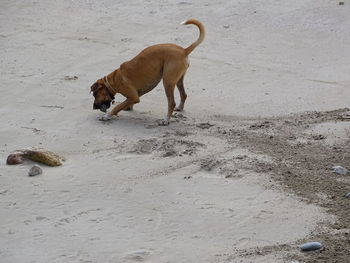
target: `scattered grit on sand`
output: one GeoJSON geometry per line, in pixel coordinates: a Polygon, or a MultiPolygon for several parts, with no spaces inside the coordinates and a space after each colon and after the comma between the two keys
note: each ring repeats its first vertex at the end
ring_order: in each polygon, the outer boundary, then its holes
{"type": "Polygon", "coordinates": [[[213,1],[114,1],[110,0],[18,1],[2,0],[0,12],[0,59],[1,65],[0,132],[0,258],[3,263],[42,262],[160,262],[347,262],[350,257],[350,200],[344,197],[350,190],[350,176],[331,173],[332,166],[339,165],[350,168],[349,51],[350,4],[339,5],[337,1],[294,0],[213,1]],[[195,40],[198,33],[194,27],[180,27],[178,23],[191,17],[201,20],[206,27],[207,38],[190,56],[191,65],[185,80],[185,87],[189,96],[185,112],[175,115],[169,127],[158,127],[155,122],[166,112],[166,99],[161,85],[143,97],[133,112],[123,112],[107,124],[97,120],[101,113],[92,110],[92,97],[88,94],[90,85],[97,79],[108,73],[149,45],[170,42],[186,46],[195,40]],[[33,177],[26,176],[33,162],[10,167],[5,164],[7,155],[15,150],[35,146],[49,149],[67,158],[61,167],[42,167],[43,174],[33,177]],[[319,241],[327,248],[320,252],[300,253],[298,246],[307,241],[319,241]]]}

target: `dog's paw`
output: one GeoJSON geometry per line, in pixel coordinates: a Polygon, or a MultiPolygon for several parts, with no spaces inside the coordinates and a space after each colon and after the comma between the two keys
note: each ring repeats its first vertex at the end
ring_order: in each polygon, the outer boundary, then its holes
{"type": "Polygon", "coordinates": [[[179,112],[183,111],[183,107],[175,107],[174,110],[175,111],[179,112]]]}
{"type": "Polygon", "coordinates": [[[159,119],[161,120],[157,120],[158,126],[168,126],[170,122],[168,121],[170,120],[164,119],[159,119]]]}
{"type": "Polygon", "coordinates": [[[105,114],[101,117],[98,119],[101,121],[107,121],[111,120],[111,116],[107,113],[105,114]]]}

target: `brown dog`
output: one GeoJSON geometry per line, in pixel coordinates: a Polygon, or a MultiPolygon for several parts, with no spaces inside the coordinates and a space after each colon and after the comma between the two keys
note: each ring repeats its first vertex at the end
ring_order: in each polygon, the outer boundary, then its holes
{"type": "Polygon", "coordinates": [[[123,110],[132,109],[132,106],[140,101],[139,97],[155,88],[162,79],[168,102],[168,111],[166,119],[161,121],[160,125],[168,125],[172,114],[174,110],[181,111],[184,109],[184,104],[187,97],[183,84],[184,76],[189,65],[188,56],[204,39],[205,33],[205,29],[201,22],[194,19],[190,19],[181,24],[194,24],[199,28],[200,34],[199,39],[185,49],[174,44],[160,44],[151,46],[145,49],[133,59],[122,64],[119,69],[98,80],[91,86],[91,91],[95,99],[93,105],[93,109],[99,109],[105,113],[110,106],[116,93],[119,93],[126,97],[126,100],[114,107],[110,113],[106,113],[100,120],[106,121],[111,119],[112,115],[117,115],[119,111],[123,110]],[[181,99],[179,106],[175,109],[174,90],[177,84],[181,99]]]}

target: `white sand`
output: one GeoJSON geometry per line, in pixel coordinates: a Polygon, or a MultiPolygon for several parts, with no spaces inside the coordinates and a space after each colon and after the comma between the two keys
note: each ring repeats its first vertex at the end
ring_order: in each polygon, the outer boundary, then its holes
{"type": "Polygon", "coordinates": [[[102,1],[34,1],[0,0],[0,60],[1,64],[0,109],[0,258],[3,263],[44,262],[235,262],[232,258],[228,261],[226,255],[234,256],[235,249],[247,249],[264,245],[290,244],[310,234],[316,226],[329,218],[323,211],[271,187],[267,176],[243,170],[238,171],[239,178],[225,178],[214,171],[208,172],[200,168],[200,160],[215,155],[227,159],[240,152],[225,151],[225,142],[195,131],[188,139],[205,144],[190,156],[162,157],[156,152],[136,154],[132,147],[145,146],[138,140],[154,138],[158,142],[166,132],[180,131],[188,126],[180,122],[172,122],[169,127],[153,127],[157,119],[162,118],[166,110],[166,100],[162,85],[141,99],[134,112],[123,112],[109,124],[97,121],[102,112],[92,111],[92,98],[88,90],[94,81],[117,68],[122,62],[131,58],[148,45],[167,42],[187,46],[197,38],[197,29],[178,25],[181,21],[192,17],[201,20],[207,28],[207,38],[190,56],[191,65],[185,80],[188,99],[184,115],[195,121],[204,121],[241,116],[251,117],[281,115],[308,110],[328,110],[349,106],[349,21],[350,3],[339,7],[336,1],[325,0],[261,1],[143,1],[139,0],[119,1],[106,0],[102,1]],[[65,156],[67,160],[62,167],[55,168],[43,167],[43,174],[33,178],[26,176],[31,164],[7,167],[4,160],[11,151],[30,146],[42,146],[65,156]],[[78,76],[78,80],[65,80],[64,76],[78,76]]]}

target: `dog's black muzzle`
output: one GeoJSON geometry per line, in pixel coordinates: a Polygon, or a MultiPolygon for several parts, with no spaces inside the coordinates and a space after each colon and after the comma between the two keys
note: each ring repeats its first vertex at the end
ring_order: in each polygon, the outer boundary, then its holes
{"type": "Polygon", "coordinates": [[[102,112],[106,112],[109,107],[110,109],[111,103],[111,101],[105,101],[100,104],[99,105],[94,103],[93,105],[93,109],[96,110],[98,109],[102,111],[102,112]]]}

